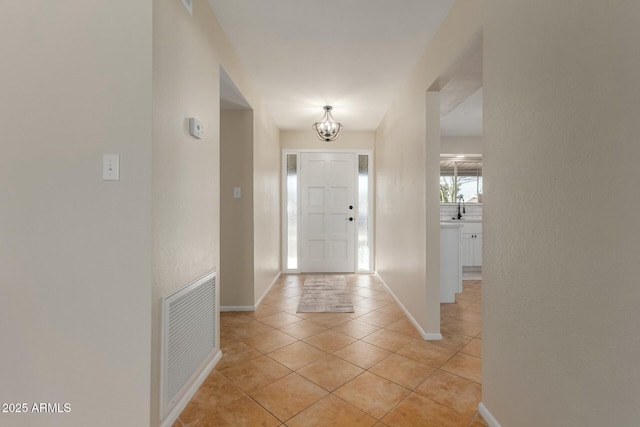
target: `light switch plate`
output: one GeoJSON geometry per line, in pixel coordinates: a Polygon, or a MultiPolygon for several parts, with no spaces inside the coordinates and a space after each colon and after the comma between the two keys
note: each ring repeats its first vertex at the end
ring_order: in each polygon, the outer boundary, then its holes
{"type": "Polygon", "coordinates": [[[103,154],[103,170],[102,179],[108,181],[119,181],[119,154],[103,154]]]}
{"type": "Polygon", "coordinates": [[[202,139],[204,136],[204,130],[202,124],[195,118],[190,118],[189,121],[189,133],[193,136],[198,139],[202,139]]]}
{"type": "Polygon", "coordinates": [[[241,198],[241,187],[234,187],[234,191],[233,194],[234,198],[241,198]]]}

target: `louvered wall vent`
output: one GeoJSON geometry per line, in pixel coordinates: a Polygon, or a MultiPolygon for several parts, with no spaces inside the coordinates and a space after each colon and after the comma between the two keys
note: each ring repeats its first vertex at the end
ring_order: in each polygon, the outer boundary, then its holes
{"type": "Polygon", "coordinates": [[[214,271],[195,281],[169,296],[163,299],[162,319],[163,323],[162,339],[161,382],[161,417],[164,418],[179,400],[212,357],[216,348],[216,273],[214,271]]]}

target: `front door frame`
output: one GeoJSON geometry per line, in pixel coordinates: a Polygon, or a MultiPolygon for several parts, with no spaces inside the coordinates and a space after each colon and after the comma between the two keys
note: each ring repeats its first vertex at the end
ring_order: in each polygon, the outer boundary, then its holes
{"type": "MultiPolygon", "coordinates": [[[[354,266],[356,273],[374,273],[374,196],[375,192],[374,183],[374,163],[373,150],[345,149],[282,149],[282,155],[281,174],[282,228],[281,246],[282,250],[282,272],[286,274],[301,274],[300,264],[301,254],[299,242],[300,230],[294,230],[289,237],[289,215],[288,208],[293,207],[296,211],[291,215],[298,215],[298,222],[299,226],[300,197],[297,197],[297,206],[289,206],[288,195],[287,159],[289,155],[296,155],[298,169],[300,164],[300,154],[305,153],[331,153],[342,154],[351,153],[355,155],[356,179],[356,196],[360,195],[358,167],[360,156],[364,155],[368,157],[367,202],[367,245],[369,254],[368,268],[364,268],[363,263],[358,261],[358,226],[354,227],[355,239],[354,251],[356,252],[354,266]],[[291,251],[296,260],[293,267],[289,265],[289,241],[297,247],[291,251]],[[291,240],[295,238],[295,242],[291,240]]],[[[298,173],[296,181],[296,194],[300,195],[300,181],[298,173]]],[[[356,219],[361,212],[360,204],[356,199],[356,219]]]]}

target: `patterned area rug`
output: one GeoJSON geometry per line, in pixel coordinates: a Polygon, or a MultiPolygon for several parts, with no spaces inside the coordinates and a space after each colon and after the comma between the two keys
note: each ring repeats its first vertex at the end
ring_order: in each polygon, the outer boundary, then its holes
{"type": "Polygon", "coordinates": [[[297,313],[344,312],[354,312],[353,306],[345,279],[343,275],[306,275],[302,296],[297,309],[297,313]]]}

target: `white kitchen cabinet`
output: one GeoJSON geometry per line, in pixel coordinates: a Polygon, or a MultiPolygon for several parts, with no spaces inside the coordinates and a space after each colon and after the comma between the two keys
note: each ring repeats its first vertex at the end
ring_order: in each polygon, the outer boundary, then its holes
{"type": "Polygon", "coordinates": [[[482,266],[482,227],[481,223],[464,223],[461,236],[461,259],[463,267],[478,267],[482,266]]]}

